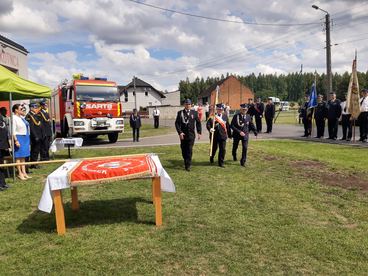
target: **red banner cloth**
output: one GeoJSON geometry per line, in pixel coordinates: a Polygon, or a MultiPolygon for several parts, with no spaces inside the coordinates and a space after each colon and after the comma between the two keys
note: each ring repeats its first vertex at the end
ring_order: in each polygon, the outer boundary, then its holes
{"type": "Polygon", "coordinates": [[[138,155],[111,157],[97,158],[93,160],[82,160],[74,169],[69,172],[69,180],[72,186],[85,185],[118,180],[124,180],[138,178],[157,176],[157,169],[155,164],[148,153],[143,155],[138,155]]]}

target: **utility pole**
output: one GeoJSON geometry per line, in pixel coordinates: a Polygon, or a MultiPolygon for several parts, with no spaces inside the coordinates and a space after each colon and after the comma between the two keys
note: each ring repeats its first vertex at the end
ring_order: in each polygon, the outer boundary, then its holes
{"type": "Polygon", "coordinates": [[[315,5],[312,5],[313,8],[317,10],[321,10],[322,12],[326,13],[325,17],[325,21],[326,41],[326,68],[327,80],[326,99],[328,99],[328,95],[332,92],[332,80],[331,61],[331,46],[330,27],[330,14],[326,11],[322,9],[315,5]]]}
{"type": "MultiPolygon", "coordinates": [[[[331,48],[330,29],[330,15],[328,12],[325,16],[326,36],[326,55],[327,75],[327,81],[328,85],[327,94],[331,93],[332,91],[332,81],[331,62],[331,48]]],[[[328,99],[328,97],[325,98],[328,99]]]]}

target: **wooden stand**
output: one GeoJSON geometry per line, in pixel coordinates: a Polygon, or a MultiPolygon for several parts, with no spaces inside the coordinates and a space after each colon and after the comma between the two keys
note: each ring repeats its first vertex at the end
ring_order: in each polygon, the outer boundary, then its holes
{"type": "MultiPolygon", "coordinates": [[[[53,193],[53,197],[55,212],[57,231],[58,235],[65,235],[66,231],[65,217],[61,190],[54,190],[53,193]]],[[[153,177],[152,180],[152,196],[153,202],[155,209],[155,222],[156,226],[162,226],[162,203],[161,186],[160,177],[153,177]]],[[[77,187],[71,187],[71,195],[72,201],[71,206],[73,211],[78,211],[79,209],[78,192],[77,187]]]]}

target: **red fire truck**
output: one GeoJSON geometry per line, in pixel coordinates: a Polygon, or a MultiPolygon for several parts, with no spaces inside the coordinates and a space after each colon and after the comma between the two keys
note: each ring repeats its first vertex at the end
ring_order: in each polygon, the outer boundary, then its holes
{"type": "Polygon", "coordinates": [[[68,137],[76,135],[94,138],[100,135],[108,135],[109,142],[114,143],[118,140],[118,134],[124,131],[124,120],[122,116],[122,108],[117,86],[115,82],[109,81],[105,78],[97,78],[85,77],[81,74],[75,74],[71,82],[65,81],[61,84],[53,91],[51,101],[50,112],[54,122],[54,129],[57,136],[68,137]]]}

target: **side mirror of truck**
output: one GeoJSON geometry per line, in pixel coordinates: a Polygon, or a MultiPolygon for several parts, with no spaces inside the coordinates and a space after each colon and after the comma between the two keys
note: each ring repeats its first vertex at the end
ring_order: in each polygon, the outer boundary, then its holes
{"type": "Polygon", "coordinates": [[[62,97],[63,101],[66,101],[67,97],[67,89],[68,88],[64,87],[62,89],[62,97]]]}

